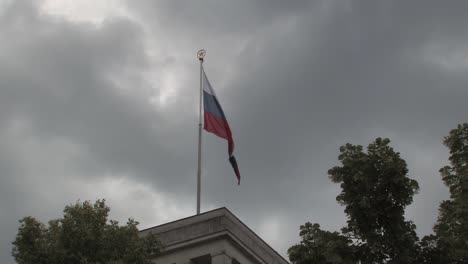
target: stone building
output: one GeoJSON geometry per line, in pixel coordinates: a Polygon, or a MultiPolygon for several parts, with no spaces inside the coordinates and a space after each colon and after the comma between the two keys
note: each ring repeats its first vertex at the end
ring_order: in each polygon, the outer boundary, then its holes
{"type": "Polygon", "coordinates": [[[287,264],[289,263],[226,208],[220,208],[211,211],[140,231],[143,236],[151,232],[157,236],[165,246],[165,250],[163,254],[155,258],[154,262],[160,264],[287,264]]]}

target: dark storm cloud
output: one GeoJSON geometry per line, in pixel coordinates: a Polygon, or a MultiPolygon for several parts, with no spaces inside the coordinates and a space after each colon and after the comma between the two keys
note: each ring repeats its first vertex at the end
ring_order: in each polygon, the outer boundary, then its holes
{"type": "MultiPolygon", "coordinates": [[[[207,48],[205,69],[229,119],[236,143],[236,153],[243,178],[240,186],[235,186],[235,178],[227,162],[227,143],[209,134],[204,135],[204,169],[202,195],[204,209],[226,206],[282,253],[297,239],[297,227],[306,221],[319,222],[325,229],[336,230],[345,222],[343,209],[334,202],[339,189],[327,179],[327,170],[336,164],[339,146],[348,142],[367,145],[375,136],[390,137],[396,150],[407,160],[411,176],[419,181],[422,190],[408,211],[408,217],[417,223],[419,235],[427,234],[436,218],[438,203],[448,195],[436,171],[446,163],[447,153],[440,140],[458,123],[466,121],[468,52],[464,46],[468,37],[464,34],[468,19],[464,14],[468,4],[463,2],[417,1],[378,2],[374,1],[189,1],[126,1],[126,7],[138,23],[125,18],[113,18],[98,26],[83,23],[79,24],[38,13],[36,6],[29,1],[13,1],[0,18],[1,38],[9,40],[0,43],[0,123],[1,135],[0,168],[3,174],[0,185],[2,250],[0,258],[8,259],[9,242],[17,226],[15,221],[25,214],[40,215],[47,219],[54,213],[45,203],[43,213],[37,211],[30,201],[51,190],[30,190],[31,175],[21,155],[31,147],[32,159],[42,151],[53,158],[71,155],[76,147],[80,155],[66,163],[73,176],[93,183],[103,175],[128,175],[134,181],[149,186],[171,197],[169,201],[175,204],[193,203],[190,197],[195,194],[196,136],[198,69],[195,53],[200,48],[207,48]],[[161,96],[167,87],[150,81],[145,74],[149,72],[158,80],[164,77],[164,71],[171,71],[177,84],[173,100],[160,107],[148,103],[152,92],[161,96]],[[19,153],[14,140],[21,140],[25,134],[42,144],[26,144],[19,153]],[[57,140],[67,142],[44,150],[39,148],[57,140]],[[16,136],[17,126],[25,133],[16,136]]],[[[38,172],[38,177],[57,179],[57,175],[38,172]]],[[[45,167],[59,166],[41,157],[45,167]]],[[[64,203],[74,202],[63,196],[64,203]]]]}
{"type": "MultiPolygon", "coordinates": [[[[389,136],[394,142],[394,146],[409,162],[410,176],[418,180],[422,188],[409,212],[410,217],[418,223],[421,235],[428,232],[436,218],[437,205],[447,194],[436,171],[446,160],[446,151],[441,143],[442,137],[459,122],[467,121],[463,111],[468,93],[465,85],[468,80],[462,70],[448,70],[438,63],[441,58],[454,58],[453,52],[466,53],[462,43],[466,43],[466,36],[463,32],[468,20],[464,14],[466,3],[443,4],[434,0],[422,3],[392,2],[362,2],[319,1],[299,6],[290,6],[284,1],[282,7],[264,4],[261,12],[256,11],[256,2],[241,3],[174,6],[173,2],[155,5],[146,4],[144,14],[152,13],[151,21],[155,26],[171,28],[167,32],[174,40],[186,40],[190,44],[181,47],[207,47],[208,57],[204,67],[214,73],[230,71],[230,82],[217,87],[219,96],[231,121],[237,145],[237,154],[244,179],[240,190],[230,190],[229,170],[224,167],[224,157],[210,154],[213,148],[219,148],[220,141],[206,139],[206,186],[205,199],[227,205],[258,228],[269,215],[287,215],[295,225],[307,220],[322,222],[335,230],[343,222],[342,209],[335,205],[334,197],[339,189],[327,180],[326,171],[335,164],[339,145],[349,142],[364,145],[377,136],[389,136]],[[232,39],[232,45],[225,45],[225,39],[232,39]],[[434,46],[439,54],[430,54],[434,46]],[[232,56],[232,49],[239,52],[232,56]]],[[[298,225],[285,227],[292,234],[298,225]]],[[[212,73],[212,79],[218,78],[212,73]]]]}
{"type": "Polygon", "coordinates": [[[158,23],[167,29],[177,29],[176,35],[186,34],[209,33],[212,37],[216,38],[220,36],[242,34],[246,32],[253,32],[262,27],[267,26],[280,17],[293,16],[299,14],[303,14],[311,5],[310,1],[292,1],[288,3],[281,1],[261,1],[256,0],[252,1],[244,0],[229,2],[221,2],[213,0],[203,1],[204,2],[181,1],[161,1],[157,3],[149,1],[139,1],[135,3],[131,1],[127,1],[129,9],[136,9],[148,19],[158,23]]]}
{"type": "MultiPolygon", "coordinates": [[[[163,122],[161,115],[152,109],[146,94],[139,92],[137,88],[145,84],[133,83],[136,87],[124,87],[122,91],[113,81],[114,77],[124,75],[129,69],[137,72],[135,80],[141,80],[137,73],[146,69],[147,64],[141,38],[141,32],[138,26],[127,20],[111,20],[99,28],[88,25],[75,25],[62,20],[55,20],[33,13],[28,21],[21,21],[22,30],[13,30],[5,36],[13,41],[5,47],[5,54],[2,75],[2,107],[12,112],[10,119],[17,117],[26,119],[40,137],[63,137],[75,143],[85,146],[96,161],[100,170],[128,171],[144,177],[147,173],[166,174],[160,165],[173,160],[180,160],[181,157],[171,157],[171,144],[185,140],[167,138],[164,142],[157,139],[171,133],[163,122]]],[[[178,166],[171,169],[175,174],[182,166],[178,166]]],[[[1,121],[12,121],[6,118],[1,121]]]]}
{"type": "MultiPolygon", "coordinates": [[[[62,153],[60,148],[54,149],[46,142],[65,141],[77,146],[83,154],[69,164],[68,172],[61,172],[96,182],[101,175],[114,174],[135,175],[141,179],[155,178],[166,179],[160,176],[165,174],[162,164],[185,158],[170,153],[172,138],[163,142],[156,137],[171,134],[160,121],[159,114],[152,110],[146,97],[136,91],[120,90],[117,84],[129,72],[136,72],[135,80],[141,79],[138,72],[144,70],[147,66],[140,27],[126,19],[109,20],[99,27],[89,24],[73,24],[57,17],[49,17],[38,12],[38,7],[31,1],[14,1],[7,7],[2,16],[0,54],[0,98],[2,141],[9,148],[2,148],[1,170],[2,174],[1,211],[2,219],[1,260],[9,259],[10,246],[17,224],[16,220],[25,215],[55,217],[59,211],[52,215],[42,212],[48,212],[50,207],[46,205],[38,212],[34,201],[44,194],[72,186],[57,186],[57,180],[68,175],[51,175],[50,172],[62,165],[59,157],[70,153],[62,153]],[[34,141],[46,148],[25,152],[36,154],[43,164],[30,163],[26,156],[14,154],[30,137],[34,137],[34,141]],[[31,186],[33,178],[45,183],[50,182],[46,189],[37,189],[31,186]],[[15,133],[17,124],[24,133],[15,133]],[[45,169],[29,172],[36,168],[45,169]]],[[[167,166],[173,173],[180,174],[184,166],[167,166]]],[[[70,198],[57,197],[61,204],[73,202],[70,198]]],[[[134,82],[137,87],[141,84],[134,82]]]]}

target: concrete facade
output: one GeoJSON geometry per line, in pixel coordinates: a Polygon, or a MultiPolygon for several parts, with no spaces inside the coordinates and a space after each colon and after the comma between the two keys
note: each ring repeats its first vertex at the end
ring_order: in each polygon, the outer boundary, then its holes
{"type": "Polygon", "coordinates": [[[154,227],[139,232],[143,236],[151,232],[156,235],[165,246],[165,250],[162,255],[155,257],[153,263],[164,264],[287,264],[289,263],[228,210],[225,208],[220,208],[215,210],[154,227]]]}

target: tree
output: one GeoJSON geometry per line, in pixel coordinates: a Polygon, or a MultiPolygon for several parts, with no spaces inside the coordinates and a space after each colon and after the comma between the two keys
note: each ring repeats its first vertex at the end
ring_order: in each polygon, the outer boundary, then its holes
{"type": "Polygon", "coordinates": [[[448,255],[449,259],[448,263],[468,263],[468,123],[458,125],[456,129],[451,130],[449,134],[444,140],[444,144],[449,148],[450,154],[449,160],[451,166],[446,166],[440,169],[442,179],[450,192],[450,199],[442,202],[439,209],[439,215],[438,220],[434,228],[436,235],[437,243],[440,251],[444,252],[448,255]]]}
{"type": "Polygon", "coordinates": [[[378,138],[367,147],[367,153],[363,152],[363,147],[359,145],[346,144],[340,148],[339,159],[342,165],[330,169],[328,173],[331,180],[336,183],[340,183],[342,190],[336,199],[340,204],[345,206],[345,212],[348,218],[347,226],[342,229],[342,233],[358,241],[358,252],[362,263],[411,263],[414,259],[415,245],[417,238],[415,231],[415,225],[410,221],[405,221],[404,210],[413,200],[413,196],[419,189],[418,183],[407,176],[408,171],[406,163],[389,145],[390,140],[378,138]]]}
{"type": "Polygon", "coordinates": [[[23,264],[52,264],[67,263],[71,264],[86,263],[100,264],[107,263],[139,263],[143,264],[150,263],[150,258],[160,253],[163,248],[155,236],[151,234],[143,238],[139,237],[137,228],[138,222],[130,218],[125,226],[119,226],[118,222],[113,220],[108,221],[108,214],[110,210],[105,204],[105,200],[98,200],[93,204],[87,201],[65,207],[63,218],[49,221],[47,226],[32,217],[26,217],[20,220],[20,226],[13,245],[12,254],[17,262],[23,264]]]}
{"type": "Polygon", "coordinates": [[[408,171],[406,163],[389,145],[390,140],[378,138],[367,146],[367,154],[360,145],[347,144],[340,148],[340,154],[338,158],[342,165],[328,170],[329,178],[335,183],[339,183],[342,191],[336,198],[339,203],[344,206],[347,217],[347,226],[341,229],[342,235],[336,232],[332,233],[320,230],[318,225],[306,225],[301,228],[302,243],[298,245],[291,247],[289,251],[291,261],[295,264],[313,263],[312,259],[320,259],[321,263],[412,263],[417,258],[417,236],[415,232],[415,226],[412,222],[405,219],[404,213],[406,206],[412,203],[413,196],[419,189],[418,182],[407,177],[408,171]],[[338,260],[329,256],[340,256],[340,252],[345,252],[346,259],[338,260]],[[322,248],[329,248],[323,252],[322,248]]]}
{"type": "Polygon", "coordinates": [[[353,249],[350,245],[352,241],[348,238],[336,232],[322,231],[319,224],[313,224],[309,223],[300,226],[300,235],[302,239],[300,243],[289,248],[288,254],[291,261],[296,264],[308,264],[312,263],[317,264],[351,264],[356,262],[353,249]]]}
{"type": "Polygon", "coordinates": [[[438,238],[434,235],[429,235],[424,237],[419,243],[418,241],[418,247],[417,251],[418,255],[415,263],[422,264],[443,264],[450,263],[448,256],[446,251],[441,248],[438,244],[438,238]]]}

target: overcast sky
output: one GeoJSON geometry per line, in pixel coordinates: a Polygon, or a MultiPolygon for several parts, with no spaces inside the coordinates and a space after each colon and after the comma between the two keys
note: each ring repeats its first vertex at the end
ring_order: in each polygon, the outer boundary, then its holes
{"type": "Polygon", "coordinates": [[[11,248],[21,217],[32,215],[43,221],[62,216],[63,207],[78,200],[105,198],[112,211],[112,218],[123,221],[132,216],[145,228],[193,215],[196,208],[197,118],[199,74],[196,50],[206,49],[205,70],[230,122],[236,145],[235,152],[242,176],[240,187],[227,160],[227,142],[205,132],[203,146],[202,211],[225,206],[284,256],[288,247],[297,242],[299,226],[307,221],[320,223],[325,230],[339,230],[347,221],[342,209],[335,200],[340,188],[328,179],[327,170],[337,164],[338,148],[347,142],[366,145],[376,137],[390,137],[393,146],[408,163],[410,177],[418,180],[421,190],[407,210],[407,218],[416,222],[419,236],[430,233],[437,216],[438,204],[449,196],[437,170],[448,162],[448,151],[442,144],[443,137],[459,123],[467,121],[468,77],[468,1],[353,1],[331,0],[314,1],[210,0],[203,1],[101,0],[0,0],[0,263],[12,263],[11,248]]]}

